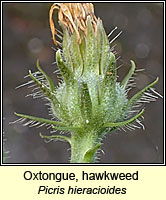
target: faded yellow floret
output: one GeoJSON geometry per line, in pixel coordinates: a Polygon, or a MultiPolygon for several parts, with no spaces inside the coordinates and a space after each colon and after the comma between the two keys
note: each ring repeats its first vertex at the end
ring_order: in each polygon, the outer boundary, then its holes
{"type": "Polygon", "coordinates": [[[91,18],[91,20],[94,30],[95,34],[97,30],[97,19],[94,13],[94,7],[92,3],[55,3],[51,6],[49,16],[50,26],[54,43],[57,45],[57,40],[56,42],[55,36],[57,33],[55,29],[53,18],[53,15],[54,9],[58,9],[58,18],[61,24],[62,24],[66,27],[71,31],[71,33],[75,32],[77,36],[79,45],[81,43],[81,39],[80,35],[79,30],[82,30],[86,37],[87,32],[87,28],[86,21],[88,16],[92,17],[91,18]]]}

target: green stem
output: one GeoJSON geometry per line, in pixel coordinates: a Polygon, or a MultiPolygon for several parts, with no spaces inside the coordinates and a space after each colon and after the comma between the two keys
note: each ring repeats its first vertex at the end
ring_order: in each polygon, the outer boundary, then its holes
{"type": "Polygon", "coordinates": [[[70,163],[92,163],[96,161],[96,152],[99,148],[100,146],[100,140],[98,137],[98,135],[91,132],[86,132],[88,133],[76,133],[72,134],[71,141],[71,158],[70,163]]]}

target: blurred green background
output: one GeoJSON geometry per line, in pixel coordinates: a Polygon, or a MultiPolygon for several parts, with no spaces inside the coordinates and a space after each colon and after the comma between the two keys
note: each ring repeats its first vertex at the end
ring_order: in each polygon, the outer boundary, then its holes
{"type": "MultiPolygon", "coordinates": [[[[28,114],[36,116],[48,118],[48,111],[42,99],[38,99],[34,100],[30,97],[24,98],[31,90],[25,87],[16,90],[15,87],[27,81],[23,77],[27,74],[29,69],[36,71],[35,64],[38,57],[42,67],[54,80],[56,85],[58,82],[57,77],[53,72],[58,68],[55,64],[55,52],[52,47],[56,48],[52,42],[48,19],[49,9],[52,3],[3,3],[3,127],[5,134],[5,147],[9,152],[6,162],[9,163],[68,163],[70,154],[69,144],[61,142],[52,142],[48,143],[39,137],[39,133],[49,134],[49,130],[45,128],[33,128],[23,127],[19,124],[9,125],[9,122],[16,120],[15,112],[28,114]]],[[[118,62],[118,65],[124,64],[118,71],[120,81],[125,75],[130,67],[130,59],[134,60],[137,65],[137,69],[145,68],[145,71],[137,74],[137,86],[130,95],[139,90],[151,82],[158,76],[160,79],[155,88],[161,94],[163,94],[163,7],[161,3],[94,3],[96,16],[100,17],[103,21],[107,35],[116,25],[119,29],[112,35],[112,39],[122,30],[122,34],[111,46],[116,44],[117,58],[120,54],[121,58],[118,62]]],[[[163,163],[163,99],[159,98],[156,102],[146,105],[145,119],[144,122],[146,130],[138,130],[125,132],[121,131],[117,131],[104,139],[102,148],[105,153],[101,153],[100,163],[163,163]]]]}

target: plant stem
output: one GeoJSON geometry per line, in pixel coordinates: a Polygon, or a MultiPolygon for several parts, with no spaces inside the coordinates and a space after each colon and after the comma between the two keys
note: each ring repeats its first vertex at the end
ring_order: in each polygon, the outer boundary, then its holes
{"type": "Polygon", "coordinates": [[[96,152],[97,150],[100,146],[99,142],[100,142],[98,135],[91,131],[92,132],[76,133],[72,134],[71,141],[71,158],[70,163],[92,163],[96,161],[96,152]]]}

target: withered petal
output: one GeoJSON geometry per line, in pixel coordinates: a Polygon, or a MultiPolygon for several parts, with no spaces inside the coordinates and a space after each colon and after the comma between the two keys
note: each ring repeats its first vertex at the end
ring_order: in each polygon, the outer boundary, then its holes
{"type": "Polygon", "coordinates": [[[56,39],[55,38],[55,34],[57,34],[56,30],[55,32],[55,27],[53,21],[53,13],[54,9],[58,9],[58,16],[60,23],[61,23],[67,27],[68,27],[72,34],[75,30],[75,32],[78,38],[78,43],[81,43],[81,38],[79,33],[79,29],[83,31],[86,37],[87,32],[87,28],[86,23],[87,16],[91,16],[92,24],[95,34],[97,30],[97,19],[94,13],[94,7],[92,3],[55,3],[51,6],[50,13],[50,25],[52,33],[54,43],[57,45],[56,39]]]}

